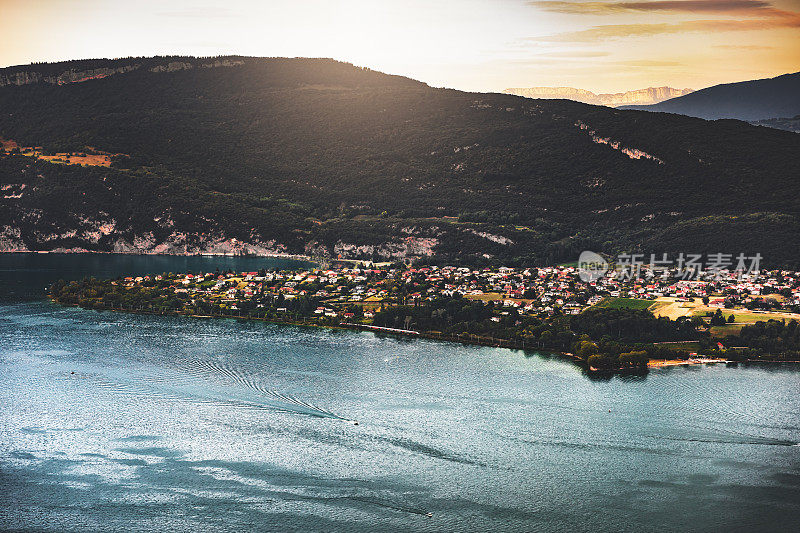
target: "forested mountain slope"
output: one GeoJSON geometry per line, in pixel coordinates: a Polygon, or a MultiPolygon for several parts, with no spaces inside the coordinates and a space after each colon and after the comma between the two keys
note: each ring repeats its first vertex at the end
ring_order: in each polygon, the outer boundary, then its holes
{"type": "Polygon", "coordinates": [[[584,248],[608,251],[760,252],[773,264],[792,264],[799,248],[798,191],[800,136],[734,121],[709,122],[682,116],[610,109],[561,100],[532,100],[509,95],[468,93],[430,87],[410,79],[387,75],[329,59],[233,58],[141,58],[0,69],[0,77],[29,80],[0,86],[0,137],[8,141],[0,162],[0,246],[4,249],[76,249],[183,253],[203,251],[300,252],[349,257],[431,256],[443,261],[549,262],[574,258],[584,248]],[[113,159],[110,168],[46,162],[34,154],[102,152],[113,159]],[[82,75],[99,68],[109,69],[103,77],[82,75]]]}
{"type": "Polygon", "coordinates": [[[763,121],[776,118],[791,118],[800,114],[800,72],[772,78],[717,85],[655,104],[625,106],[626,109],[633,109],[674,113],[707,119],[715,119],[730,118],[749,121],[763,121]]]}

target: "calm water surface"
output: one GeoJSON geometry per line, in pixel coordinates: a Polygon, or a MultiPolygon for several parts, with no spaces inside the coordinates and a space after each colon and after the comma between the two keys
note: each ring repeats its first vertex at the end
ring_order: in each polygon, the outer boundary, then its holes
{"type": "Polygon", "coordinates": [[[60,277],[229,268],[249,270],[277,264],[265,259],[25,255],[0,256],[0,530],[353,531],[797,531],[800,520],[800,373],[784,367],[728,368],[723,366],[655,371],[642,378],[590,380],[567,361],[519,351],[382,337],[369,333],[321,330],[235,321],[127,315],[59,307],[41,298],[44,285],[60,277]]]}

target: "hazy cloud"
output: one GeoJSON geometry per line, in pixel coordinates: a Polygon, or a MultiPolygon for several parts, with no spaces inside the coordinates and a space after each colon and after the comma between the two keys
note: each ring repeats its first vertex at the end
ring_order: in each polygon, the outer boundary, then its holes
{"type": "Polygon", "coordinates": [[[776,48],[772,46],[756,45],[733,45],[728,44],[724,45],[714,45],[714,48],[728,49],[737,50],[773,50],[776,48]]]}
{"type": "Polygon", "coordinates": [[[788,13],[787,16],[745,20],[697,20],[674,23],[653,23],[602,25],[583,30],[561,33],[548,36],[531,38],[530,41],[553,42],[593,42],[601,40],[629,37],[636,37],[675,33],[694,32],[718,32],[760,30],[782,28],[800,28],[800,14],[788,13]]]}
{"type": "Polygon", "coordinates": [[[610,55],[610,52],[606,51],[582,50],[576,50],[572,51],[559,51],[549,52],[542,54],[548,57],[565,58],[591,58],[604,57],[610,55]]]}
{"type": "Polygon", "coordinates": [[[560,33],[530,40],[548,42],[594,42],[600,40],[626,37],[689,32],[712,32],[758,30],[778,28],[800,28],[800,13],[778,9],[769,2],[762,0],[670,0],[607,2],[592,1],[586,2],[575,2],[556,0],[535,0],[527,3],[532,6],[548,11],[566,14],[587,15],[621,15],[625,13],[702,13],[734,16],[737,18],[688,21],[620,24],[594,26],[584,30],[560,33]]]}
{"type": "Polygon", "coordinates": [[[761,16],[767,11],[778,11],[768,2],[760,0],[658,0],[646,2],[576,2],[543,0],[530,2],[527,4],[552,12],[571,14],[615,14],[627,11],[656,12],[721,13],[738,12],[752,12],[761,16]]]}
{"type": "Polygon", "coordinates": [[[641,59],[637,60],[616,61],[615,64],[632,67],[640,67],[644,68],[655,67],[670,67],[683,66],[683,63],[677,61],[641,59]]]}
{"type": "Polygon", "coordinates": [[[230,8],[205,6],[196,6],[194,7],[180,10],[164,11],[157,13],[158,16],[170,18],[189,19],[209,19],[232,18],[241,17],[242,13],[230,8]]]}

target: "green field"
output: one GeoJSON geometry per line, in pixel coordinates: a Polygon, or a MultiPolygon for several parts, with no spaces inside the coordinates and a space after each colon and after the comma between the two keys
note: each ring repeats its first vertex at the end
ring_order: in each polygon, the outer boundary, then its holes
{"type": "Polygon", "coordinates": [[[730,324],[727,324],[723,326],[714,326],[710,328],[710,332],[712,337],[717,338],[724,337],[730,335],[738,335],[740,332],[744,324],[738,323],[734,323],[730,324]]]}
{"type": "Polygon", "coordinates": [[[656,303],[651,300],[646,300],[629,298],[609,297],[598,303],[595,307],[602,308],[627,309],[639,309],[643,310],[648,309],[656,303]]]}
{"type": "MultiPolygon", "coordinates": [[[[781,320],[786,319],[787,321],[791,320],[791,316],[787,316],[783,313],[775,312],[755,313],[751,311],[742,309],[728,309],[726,308],[721,310],[724,317],[726,320],[730,314],[734,315],[735,323],[743,323],[748,324],[760,321],[766,322],[771,319],[776,320],[781,320]]],[[[705,317],[709,312],[713,312],[715,311],[704,310],[700,311],[696,311],[692,316],[698,316],[705,317]]]]}

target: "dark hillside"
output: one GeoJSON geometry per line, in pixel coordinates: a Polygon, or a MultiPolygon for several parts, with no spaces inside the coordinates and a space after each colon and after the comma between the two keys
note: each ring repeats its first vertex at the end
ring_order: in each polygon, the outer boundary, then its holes
{"type": "Polygon", "coordinates": [[[717,85],[682,96],[670,99],[656,104],[640,106],[624,106],[625,109],[633,109],[674,113],[712,120],[728,118],[750,121],[763,121],[769,119],[793,117],[800,114],[800,73],[792,73],[773,78],[717,85]]]}
{"type": "MultiPolygon", "coordinates": [[[[800,136],[734,121],[709,122],[681,116],[609,109],[560,100],[531,100],[509,95],[468,93],[432,88],[418,82],[325,59],[167,58],[158,60],[172,68],[139,67],[97,79],[59,85],[42,81],[0,87],[0,136],[53,153],[96,149],[119,155],[111,169],[60,166],[19,155],[0,157],[0,177],[14,194],[3,199],[0,240],[6,249],[74,248],[164,251],[228,249],[233,238],[257,251],[278,250],[360,257],[435,255],[442,260],[536,262],[572,259],[581,249],[750,253],[758,251],[775,264],[791,263],[800,244],[797,231],[800,136]],[[84,238],[88,228],[113,220],[115,228],[98,240],[84,238]],[[65,201],[58,209],[44,209],[55,189],[65,201]]],[[[112,65],[119,69],[145,60],[130,59],[112,65]]]]}

